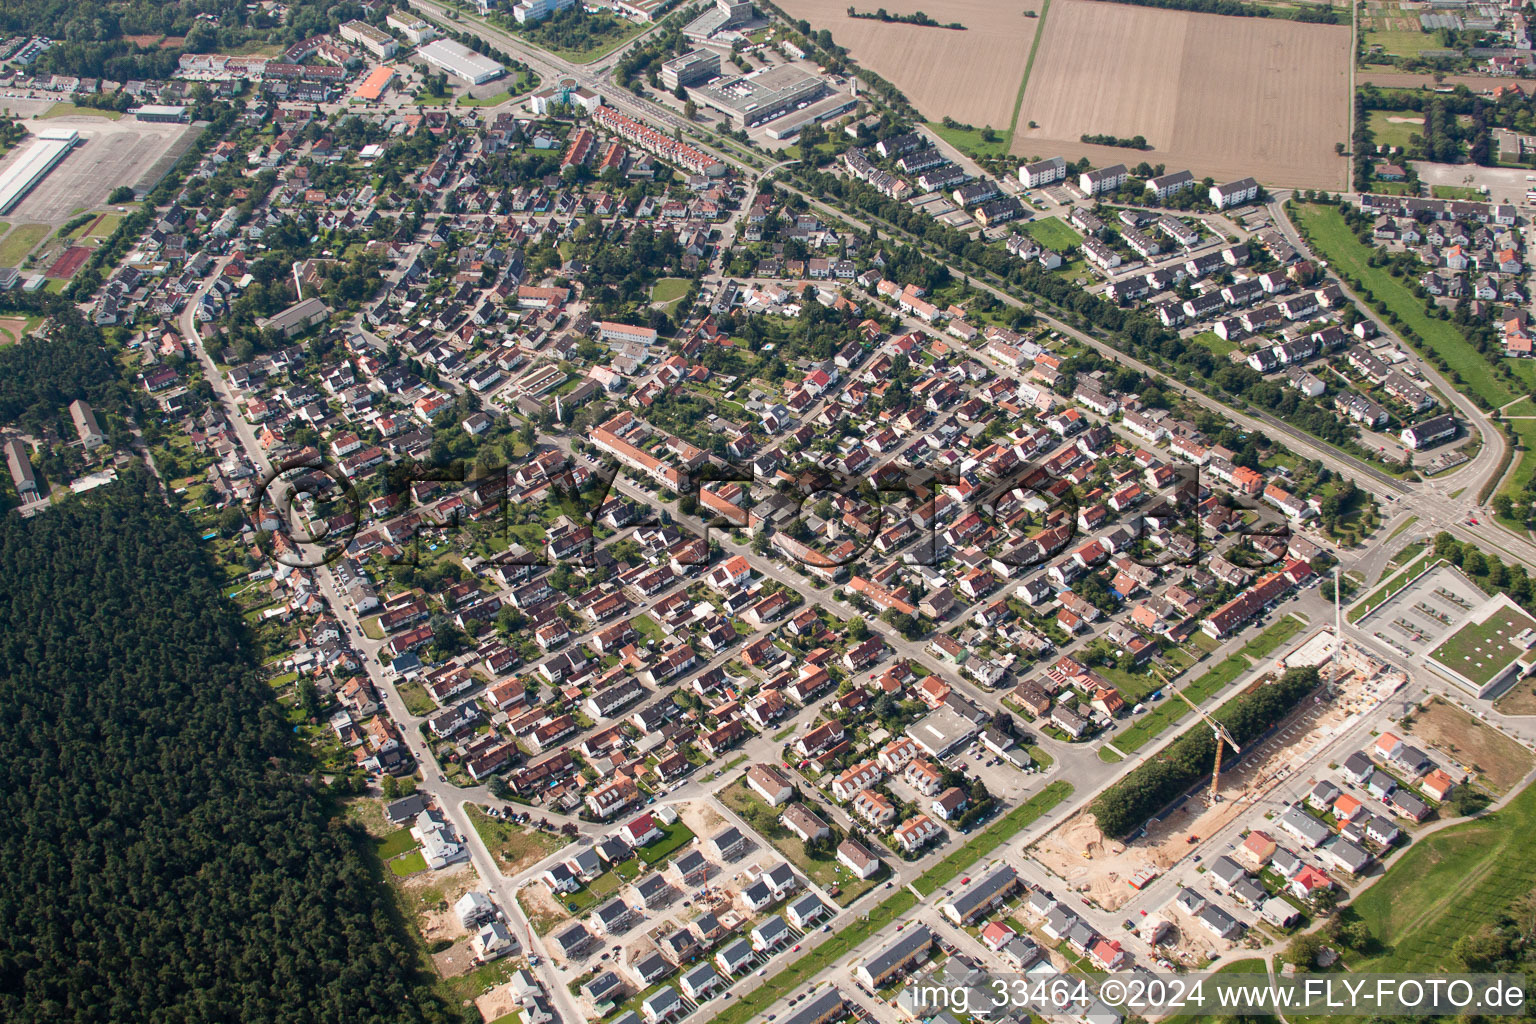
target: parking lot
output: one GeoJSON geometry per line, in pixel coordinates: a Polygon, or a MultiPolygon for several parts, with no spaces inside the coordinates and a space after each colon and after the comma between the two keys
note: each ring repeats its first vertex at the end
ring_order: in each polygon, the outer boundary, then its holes
{"type": "Polygon", "coordinates": [[[1384,602],[1360,622],[1360,627],[1398,653],[1411,657],[1424,655],[1451,632],[1451,626],[1486,599],[1486,595],[1455,568],[1442,564],[1427,572],[1384,602]]]}

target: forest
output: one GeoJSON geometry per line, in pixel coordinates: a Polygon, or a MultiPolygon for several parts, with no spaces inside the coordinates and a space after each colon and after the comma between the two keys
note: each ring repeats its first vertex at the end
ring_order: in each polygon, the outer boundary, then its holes
{"type": "Polygon", "coordinates": [[[88,322],[73,303],[53,294],[11,292],[0,302],[0,316],[52,316],[48,339],[30,339],[18,344],[0,347],[0,421],[41,437],[49,427],[60,437],[74,437],[67,406],[76,399],[87,399],[98,412],[104,428],[107,424],[107,411],[124,411],[130,400],[98,328],[88,322]]]}
{"type": "MultiPolygon", "coordinates": [[[[1104,835],[1123,837],[1142,827],[1156,813],[1210,773],[1215,753],[1214,740],[1208,727],[1197,723],[1166,747],[1157,757],[1146,761],[1096,798],[1091,808],[1104,835]]],[[[1276,724],[1319,684],[1316,667],[1290,669],[1276,681],[1230,700],[1212,713],[1242,745],[1276,724]]]]}
{"type": "Polygon", "coordinates": [[[362,6],[353,0],[332,5],[319,0],[290,0],[285,20],[260,6],[237,0],[201,0],[196,4],[167,4],[141,0],[87,4],[72,0],[11,0],[0,6],[0,30],[5,36],[42,34],[56,41],[32,66],[32,71],[116,80],[169,78],[183,52],[205,53],[234,50],[253,41],[284,45],[330,30],[342,21],[362,16],[362,6]],[[161,49],[162,37],[170,43],[161,49]]]}
{"type": "Polygon", "coordinates": [[[167,507],[147,473],[140,472],[30,519],[0,517],[0,729],[6,827],[0,846],[0,1020],[23,1022],[132,1022],[176,1024],[321,1021],[354,1024],[459,1021],[459,1013],[431,993],[360,836],[342,824],[251,661],[243,620],[221,595],[216,576],[189,523],[167,507]]]}

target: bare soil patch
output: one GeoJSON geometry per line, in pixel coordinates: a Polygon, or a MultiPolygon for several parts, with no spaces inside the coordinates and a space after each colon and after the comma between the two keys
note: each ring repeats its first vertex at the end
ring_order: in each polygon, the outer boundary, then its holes
{"type": "Polygon", "coordinates": [[[1489,789],[1501,794],[1513,787],[1529,772],[1536,761],[1532,752],[1501,732],[1442,699],[1434,698],[1423,711],[1413,715],[1405,731],[1436,751],[1455,760],[1478,775],[1489,789]]]}
{"type": "Polygon", "coordinates": [[[9,318],[0,318],[0,344],[11,344],[18,343],[23,336],[26,323],[26,318],[9,318]]]}
{"type": "Polygon", "coordinates": [[[1087,156],[1098,164],[1152,162],[1225,180],[1250,175],[1270,185],[1340,188],[1348,168],[1333,146],[1347,141],[1349,28],[1256,18],[1236,18],[1078,0],[1053,0],[1015,131],[1012,151],[1019,156],[1087,156]],[[1080,143],[1082,134],[1142,135],[1154,148],[1148,152],[1080,143]]]}
{"type": "MultiPolygon", "coordinates": [[[[1512,687],[1502,696],[1495,701],[1495,709],[1504,715],[1519,716],[1536,715],[1536,685],[1527,680],[1522,680],[1512,687]]],[[[7,326],[6,321],[0,320],[0,329],[7,326]]]]}
{"type": "MultiPolygon", "coordinates": [[[[894,14],[907,14],[919,8],[941,23],[957,22],[966,26],[965,31],[848,18],[847,5],[816,0],[781,0],[780,6],[793,18],[808,20],[815,29],[829,29],[836,44],[846,48],[858,63],[897,85],[925,117],[936,122],[947,116],[979,128],[989,125],[1005,133],[1011,124],[1018,92],[1039,19],[1024,17],[1025,10],[1041,11],[1043,0],[1004,5],[993,0],[931,0],[909,8],[885,6],[894,14]]],[[[858,10],[873,10],[877,5],[858,4],[858,10]]]]}
{"type": "Polygon", "coordinates": [[[1186,857],[1201,851],[1205,842],[1188,843],[1188,836],[1210,837],[1241,815],[1251,814],[1252,803],[1299,768],[1314,745],[1340,725],[1348,715],[1348,703],[1342,700],[1329,704],[1307,704],[1268,739],[1250,751],[1236,765],[1224,766],[1221,784],[1222,801],[1210,805],[1205,787],[1160,822],[1150,823],[1144,836],[1128,844],[1104,837],[1089,812],[1079,812],[1036,842],[1028,851],[1036,861],[1105,910],[1117,910],[1137,896],[1130,879],[1145,870],[1161,875],[1186,857]]]}

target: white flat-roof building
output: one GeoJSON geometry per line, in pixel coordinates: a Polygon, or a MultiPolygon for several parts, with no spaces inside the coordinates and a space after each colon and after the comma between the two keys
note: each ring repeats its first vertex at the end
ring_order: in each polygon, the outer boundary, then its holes
{"type": "Polygon", "coordinates": [[[399,48],[396,40],[388,33],[360,20],[351,20],[340,25],[339,33],[343,39],[361,46],[375,57],[382,60],[390,58],[399,48]]]}
{"type": "Polygon", "coordinates": [[[393,12],[385,16],[386,24],[391,28],[399,32],[410,42],[416,46],[428,42],[437,37],[436,29],[429,23],[421,19],[393,12]]]}
{"type": "Polygon", "coordinates": [[[474,84],[480,84],[495,79],[506,72],[503,65],[453,40],[439,39],[418,48],[418,55],[431,66],[474,84]]]}
{"type": "Polygon", "coordinates": [[[574,7],[576,0],[524,0],[513,7],[513,15],[518,24],[533,24],[555,13],[574,7]]]}
{"type": "Polygon", "coordinates": [[[0,175],[0,214],[6,214],[69,153],[79,138],[78,131],[61,128],[43,128],[29,141],[0,175]]]}

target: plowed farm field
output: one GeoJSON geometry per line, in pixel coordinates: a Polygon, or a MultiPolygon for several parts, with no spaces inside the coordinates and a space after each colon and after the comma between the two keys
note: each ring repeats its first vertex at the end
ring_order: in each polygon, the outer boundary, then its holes
{"type": "Polygon", "coordinates": [[[1335,143],[1347,143],[1348,82],[1350,31],[1348,27],[1191,13],[1083,0],[1053,0],[1013,136],[1013,153],[1024,157],[1087,156],[1097,164],[1149,162],[1227,180],[1251,175],[1266,185],[1339,188],[1346,184],[1347,161],[1335,152],[1335,143]],[[1147,151],[1082,144],[1083,134],[1105,134],[1125,138],[1142,135],[1154,149],[1147,151]]]}
{"type": "MultiPolygon", "coordinates": [[[[814,29],[829,29],[836,44],[847,49],[856,62],[895,84],[926,119],[937,121],[949,116],[978,128],[989,125],[1006,134],[1012,120],[1018,93],[1039,19],[1024,16],[1025,10],[1041,11],[1045,0],[1000,3],[996,0],[927,0],[914,6],[887,6],[896,15],[920,9],[941,23],[957,22],[967,27],[964,31],[848,18],[847,4],[820,0],[780,0],[779,6],[793,18],[808,20],[814,29]]],[[[883,5],[875,0],[860,0],[853,6],[861,12],[873,11],[883,5]]]]}

